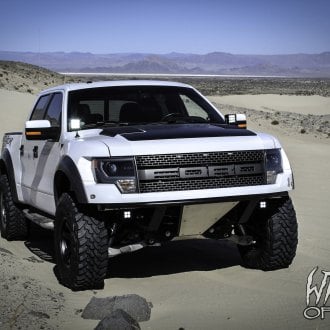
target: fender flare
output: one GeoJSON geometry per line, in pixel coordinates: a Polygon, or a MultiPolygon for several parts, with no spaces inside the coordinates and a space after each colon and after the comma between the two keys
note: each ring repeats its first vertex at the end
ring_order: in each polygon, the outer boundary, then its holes
{"type": "Polygon", "coordinates": [[[10,153],[8,149],[4,149],[1,155],[0,166],[1,175],[2,174],[7,174],[10,186],[13,199],[14,202],[17,203],[19,202],[17,192],[15,180],[15,174],[12,159],[10,153]]]}
{"type": "Polygon", "coordinates": [[[54,193],[56,205],[59,197],[57,189],[57,180],[60,173],[64,174],[69,182],[69,187],[70,191],[74,192],[76,198],[78,203],[84,204],[88,203],[88,202],[81,176],[77,167],[73,160],[68,156],[64,156],[60,162],[57,168],[56,173],[54,177],[54,193]]]}

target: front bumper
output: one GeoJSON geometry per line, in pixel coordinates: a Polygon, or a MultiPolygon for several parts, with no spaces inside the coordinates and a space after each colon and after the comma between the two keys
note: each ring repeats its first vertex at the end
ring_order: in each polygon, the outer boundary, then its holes
{"type": "Polygon", "coordinates": [[[99,184],[86,181],[84,185],[88,204],[103,204],[111,206],[112,208],[121,207],[129,208],[134,206],[151,205],[178,204],[186,205],[187,204],[195,204],[215,202],[226,201],[231,201],[246,200],[259,197],[256,196],[280,196],[287,195],[288,191],[293,190],[293,177],[291,171],[285,171],[278,175],[275,184],[267,185],[252,186],[212,189],[207,189],[183,191],[176,191],[145,193],[140,193],[122,194],[114,184],[99,184]]]}

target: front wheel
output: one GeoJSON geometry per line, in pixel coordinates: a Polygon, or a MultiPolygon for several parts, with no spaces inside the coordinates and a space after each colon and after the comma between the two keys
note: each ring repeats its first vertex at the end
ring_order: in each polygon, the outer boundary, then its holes
{"type": "Polygon", "coordinates": [[[243,265],[248,268],[259,269],[266,271],[287,268],[292,262],[295,256],[298,242],[298,226],[295,211],[291,199],[287,198],[278,201],[274,201],[275,205],[270,205],[270,211],[261,209],[255,212],[252,217],[244,226],[247,235],[251,235],[255,241],[255,244],[248,246],[238,246],[243,261],[243,265]]]}
{"type": "Polygon", "coordinates": [[[104,285],[104,279],[106,275],[108,262],[108,231],[103,221],[100,221],[93,217],[80,212],[72,197],[65,192],[60,198],[57,208],[55,225],[54,230],[56,266],[58,279],[64,285],[75,291],[90,289],[101,289],[104,285]]]}

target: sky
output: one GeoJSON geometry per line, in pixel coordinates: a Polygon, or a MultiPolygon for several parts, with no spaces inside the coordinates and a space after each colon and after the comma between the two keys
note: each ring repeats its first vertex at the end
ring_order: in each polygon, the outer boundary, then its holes
{"type": "Polygon", "coordinates": [[[330,51],[330,0],[179,0],[58,0],[52,1],[42,0],[0,0],[0,51],[63,52],[89,52],[99,54],[130,52],[163,54],[173,52],[204,54],[216,51],[238,54],[273,54],[318,53],[330,51]]]}

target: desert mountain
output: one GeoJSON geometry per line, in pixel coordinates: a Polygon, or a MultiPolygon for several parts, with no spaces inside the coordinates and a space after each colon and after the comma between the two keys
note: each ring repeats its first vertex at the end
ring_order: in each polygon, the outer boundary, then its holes
{"type": "Polygon", "coordinates": [[[145,73],[186,74],[217,74],[240,75],[260,75],[304,77],[330,77],[330,52],[318,54],[263,55],[238,55],[221,52],[215,52],[202,55],[198,54],[171,53],[167,54],[119,53],[115,54],[98,54],[74,52],[69,53],[61,52],[36,53],[30,52],[16,52],[0,51],[0,60],[17,61],[33,64],[52,70],[59,72],[91,72],[114,73],[145,73]]]}

